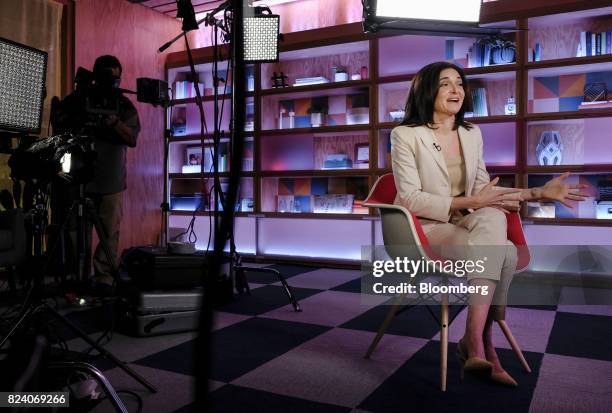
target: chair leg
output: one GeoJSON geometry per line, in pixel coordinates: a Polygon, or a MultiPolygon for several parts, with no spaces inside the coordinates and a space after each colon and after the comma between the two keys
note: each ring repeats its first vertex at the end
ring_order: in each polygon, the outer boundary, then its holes
{"type": "Polygon", "coordinates": [[[527,372],[531,373],[531,369],[522,352],[510,329],[506,324],[505,320],[497,320],[498,323],[501,329],[523,367],[527,372]]]}
{"type": "Polygon", "coordinates": [[[440,326],[440,387],[441,391],[446,391],[448,348],[448,323],[449,317],[448,294],[442,294],[440,326]]]}
{"type": "Polygon", "coordinates": [[[378,331],[377,334],[371,343],[364,357],[368,359],[376,347],[390,325],[395,316],[401,307],[401,303],[404,297],[405,296],[400,296],[396,302],[390,309],[384,321],[378,331]]]}

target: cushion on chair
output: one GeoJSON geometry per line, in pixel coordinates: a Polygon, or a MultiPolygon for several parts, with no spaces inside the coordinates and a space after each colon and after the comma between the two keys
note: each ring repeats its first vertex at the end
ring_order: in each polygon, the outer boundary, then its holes
{"type": "Polygon", "coordinates": [[[13,235],[12,231],[1,229],[0,230],[0,250],[8,250],[12,248],[13,246],[13,235]]]}

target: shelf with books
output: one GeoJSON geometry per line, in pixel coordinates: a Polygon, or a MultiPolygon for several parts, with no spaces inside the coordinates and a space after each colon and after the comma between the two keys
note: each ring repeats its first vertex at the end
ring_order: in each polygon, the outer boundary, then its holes
{"type": "MultiPolygon", "coordinates": [[[[450,61],[462,67],[484,68],[495,67],[491,58],[491,49],[489,48],[487,54],[488,60],[477,52],[480,46],[476,46],[478,39],[465,37],[432,36],[416,35],[401,35],[378,38],[378,78],[415,73],[422,67],[429,63],[437,61],[450,61]]],[[[502,53],[496,53],[495,61],[505,66],[514,62],[515,55],[514,50],[506,50],[502,53]]],[[[512,40],[515,36],[511,34],[507,37],[512,40]]]]}
{"type": "Polygon", "coordinates": [[[279,61],[261,65],[261,85],[263,93],[273,92],[275,85],[282,85],[283,80],[287,86],[298,88],[310,85],[317,85],[321,86],[345,81],[369,79],[369,40],[360,41],[292,50],[279,53],[279,61]],[[287,77],[283,79],[279,78],[281,74],[287,77]]]}
{"type": "MultiPolygon", "coordinates": [[[[176,99],[171,100],[172,105],[175,106],[192,105],[190,104],[196,105],[196,97],[188,97],[190,98],[176,99]]],[[[227,93],[225,94],[219,94],[216,99],[229,101],[225,103],[227,105],[232,96],[232,95],[227,93]]],[[[202,99],[203,102],[209,102],[214,101],[215,97],[213,94],[208,96],[203,96],[202,99]]],[[[244,95],[248,98],[252,98],[255,94],[253,92],[249,92],[244,95]]]]}
{"type": "MultiPolygon", "coordinates": [[[[197,104],[182,104],[173,106],[168,112],[168,125],[172,132],[174,137],[200,134],[200,113],[197,104]]],[[[221,130],[225,131],[229,131],[231,104],[231,100],[225,100],[217,103],[217,108],[221,117],[221,130]]],[[[204,101],[203,106],[206,122],[208,130],[203,133],[213,134],[213,121],[215,106],[214,101],[204,101]]],[[[250,132],[254,131],[254,97],[247,98],[247,103],[246,112],[247,122],[245,126],[245,131],[250,132]]]]}
{"type": "MultiPolygon", "coordinates": [[[[203,159],[203,170],[206,172],[212,172],[213,167],[212,163],[213,159],[212,150],[213,146],[212,141],[206,140],[203,147],[200,140],[190,140],[188,141],[171,142],[169,146],[168,157],[168,170],[170,174],[179,173],[200,173],[203,159]]],[[[220,142],[218,156],[218,171],[223,173],[230,171],[230,148],[229,139],[225,138],[220,142]]],[[[244,142],[243,151],[243,160],[241,170],[246,172],[253,171],[254,161],[254,140],[251,138],[244,142]]]]}
{"type": "Polygon", "coordinates": [[[369,177],[341,176],[285,176],[283,177],[261,177],[261,211],[265,213],[269,212],[286,213],[347,214],[369,214],[369,209],[361,204],[366,197],[369,189],[369,177]]]}
{"type": "Polygon", "coordinates": [[[262,131],[277,129],[285,129],[353,125],[369,125],[369,87],[351,87],[345,88],[287,94],[270,95],[261,97],[261,127],[262,131]]]}
{"type": "Polygon", "coordinates": [[[526,126],[526,165],[531,166],[560,166],[558,167],[586,165],[584,166],[611,165],[612,143],[608,132],[612,127],[612,117],[588,117],[574,119],[529,121],[526,126]]]}
{"type": "MultiPolygon", "coordinates": [[[[574,173],[564,181],[569,184],[582,184],[587,186],[579,191],[587,195],[585,200],[580,202],[572,201],[568,201],[571,208],[557,202],[527,202],[527,208],[526,217],[530,218],[565,219],[575,219],[608,220],[612,219],[612,173],[574,173]]],[[[527,181],[529,187],[541,186],[549,180],[558,175],[557,173],[534,173],[528,175],[527,181]]]]}
{"type": "MultiPolygon", "coordinates": [[[[171,179],[170,186],[170,211],[200,211],[204,212],[213,210],[214,201],[212,193],[213,179],[209,177],[203,181],[197,178],[178,178],[171,179]]],[[[235,207],[237,212],[253,212],[254,206],[253,185],[254,177],[243,177],[240,181],[238,200],[235,207]]],[[[221,190],[227,191],[229,177],[222,176],[221,179],[221,190]]],[[[219,211],[223,210],[219,200],[219,211]]]]}
{"type": "MultiPolygon", "coordinates": [[[[213,63],[202,63],[194,65],[201,94],[205,98],[214,95],[214,88],[216,84],[218,95],[230,94],[232,91],[232,85],[231,72],[228,67],[227,61],[223,61],[218,63],[218,69],[219,73],[216,83],[213,77],[213,63]]],[[[196,95],[193,77],[189,67],[172,67],[167,70],[167,80],[172,89],[172,96],[174,100],[180,100],[184,99],[195,98],[196,95]]],[[[254,65],[248,65],[245,75],[246,77],[246,92],[252,92],[255,90],[254,73],[254,65]]]]}
{"type": "Polygon", "coordinates": [[[535,17],[528,19],[528,42],[527,46],[528,56],[527,61],[542,61],[576,57],[601,55],[612,52],[611,46],[612,36],[609,41],[607,35],[612,29],[612,7],[604,7],[595,9],[535,17]]]}
{"type": "Polygon", "coordinates": [[[260,141],[260,163],[261,171],[312,170],[324,170],[328,171],[343,170],[360,170],[369,168],[369,132],[367,131],[327,133],[314,133],[308,134],[261,136],[260,141]]]}

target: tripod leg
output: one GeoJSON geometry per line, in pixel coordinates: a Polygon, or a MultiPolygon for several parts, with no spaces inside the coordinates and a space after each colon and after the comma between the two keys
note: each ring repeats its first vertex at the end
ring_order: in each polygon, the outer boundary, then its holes
{"type": "Polygon", "coordinates": [[[134,371],[111,353],[99,345],[76,326],[71,322],[60,314],[54,309],[50,307],[46,307],[46,310],[59,321],[66,326],[102,355],[112,361],[117,366],[153,393],[157,393],[157,388],[143,377],[134,371]]]}
{"type": "Polygon", "coordinates": [[[29,317],[33,312],[35,312],[38,307],[34,307],[30,306],[26,311],[24,311],[20,318],[15,323],[9,331],[2,339],[0,342],[0,350],[4,345],[13,335],[29,317]]]}

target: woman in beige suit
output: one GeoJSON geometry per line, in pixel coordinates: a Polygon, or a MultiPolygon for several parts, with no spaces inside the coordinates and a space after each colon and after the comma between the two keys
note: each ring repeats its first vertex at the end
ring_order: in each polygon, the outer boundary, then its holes
{"type": "Polygon", "coordinates": [[[584,195],[575,190],[584,186],[564,184],[567,173],[546,183],[543,187],[527,189],[495,188],[498,178],[490,180],[483,158],[483,140],[478,127],[465,121],[464,115],[468,106],[466,77],[460,67],[446,62],[436,62],[422,68],[413,79],[406,106],[406,115],[401,124],[392,131],[392,165],[398,194],[395,202],[407,208],[418,216],[430,244],[438,247],[447,258],[479,259],[488,256],[484,272],[467,275],[470,285],[487,286],[489,294],[470,297],[465,333],[456,350],[464,370],[491,371],[491,380],[515,387],[516,382],[501,366],[492,341],[492,321],[504,318],[506,293],[515,271],[517,260],[516,248],[507,238],[505,212],[518,209],[521,200],[537,200],[558,201],[568,206],[567,200],[582,200],[584,195]]]}

